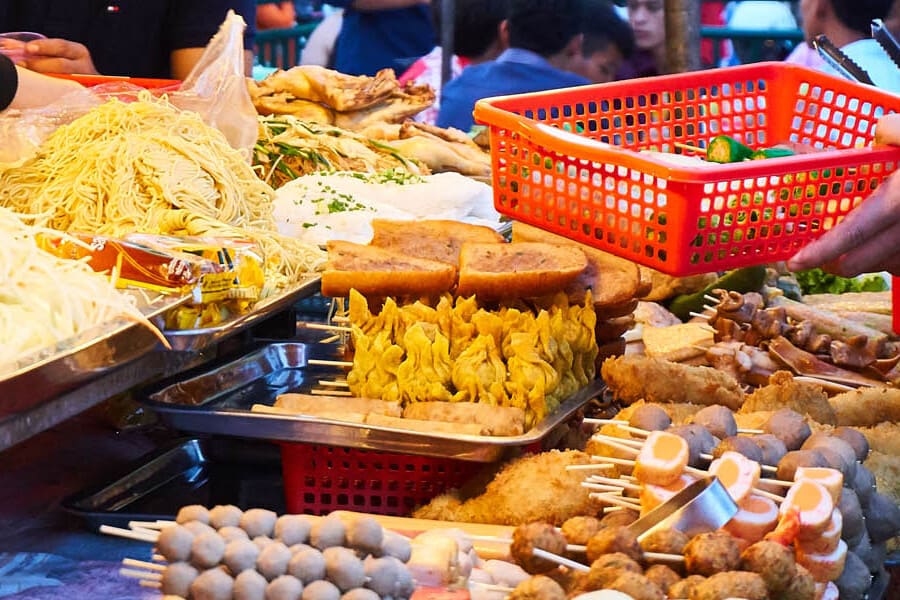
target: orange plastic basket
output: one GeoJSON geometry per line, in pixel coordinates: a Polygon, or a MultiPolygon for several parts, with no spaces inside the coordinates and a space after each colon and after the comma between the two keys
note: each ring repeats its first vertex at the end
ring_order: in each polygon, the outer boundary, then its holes
{"type": "Polygon", "coordinates": [[[873,191],[900,164],[900,147],[870,148],[877,119],[883,114],[900,111],[900,96],[782,62],[757,64],[482,100],[475,105],[475,119],[489,127],[496,209],[504,214],[678,277],[787,259],[806,243],[831,228],[873,191]],[[726,165],[677,163],[658,152],[677,153],[676,142],[703,147],[716,135],[728,134],[757,149],[788,141],[820,148],[822,152],[726,165]]]}

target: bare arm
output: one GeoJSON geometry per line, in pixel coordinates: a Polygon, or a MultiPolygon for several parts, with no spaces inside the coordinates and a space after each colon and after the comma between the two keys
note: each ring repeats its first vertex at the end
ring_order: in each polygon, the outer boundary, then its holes
{"type": "Polygon", "coordinates": [[[75,81],[46,76],[21,67],[16,67],[18,78],[18,87],[10,108],[24,109],[43,106],[51,103],[67,93],[83,87],[75,81]]]}
{"type": "MultiPolygon", "coordinates": [[[[175,50],[171,54],[171,63],[172,75],[175,79],[184,80],[203,54],[204,48],[184,48],[175,50]]],[[[244,57],[245,58],[244,65],[245,75],[251,76],[252,72],[253,58],[253,54],[252,50],[244,50],[244,57]]]]}
{"type": "Polygon", "coordinates": [[[296,22],[296,15],[293,2],[273,2],[275,3],[259,4],[257,7],[256,17],[257,29],[291,28],[296,22]]]}

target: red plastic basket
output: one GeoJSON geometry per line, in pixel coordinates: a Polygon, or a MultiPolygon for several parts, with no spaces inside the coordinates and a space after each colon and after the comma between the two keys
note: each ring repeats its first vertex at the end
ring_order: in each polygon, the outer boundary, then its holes
{"type": "Polygon", "coordinates": [[[397,516],[407,516],[412,510],[448,490],[462,485],[486,465],[459,460],[302,443],[283,443],[281,447],[283,475],[287,509],[289,513],[326,514],[335,510],[347,510],[397,516]]]}
{"type": "Polygon", "coordinates": [[[872,142],[877,119],[883,114],[900,111],[900,96],[782,62],[757,64],[482,100],[475,105],[475,119],[489,126],[496,209],[503,214],[679,277],[787,259],[806,243],[831,228],[864,199],[900,162],[900,148],[859,148],[872,142]],[[728,134],[757,149],[787,141],[823,148],[823,152],[727,165],[678,165],[665,158],[639,150],[676,153],[676,142],[703,147],[718,134],[728,134]]]}

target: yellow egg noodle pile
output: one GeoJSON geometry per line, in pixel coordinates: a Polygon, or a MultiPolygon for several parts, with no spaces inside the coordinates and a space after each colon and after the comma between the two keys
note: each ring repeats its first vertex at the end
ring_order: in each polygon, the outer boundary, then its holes
{"type": "Polygon", "coordinates": [[[9,210],[0,208],[0,280],[4,283],[0,289],[0,331],[2,335],[0,346],[0,375],[14,367],[17,361],[30,353],[53,346],[93,327],[124,317],[129,320],[143,322],[147,327],[153,328],[136,307],[133,298],[118,291],[107,276],[93,271],[85,262],[61,259],[36,247],[36,237],[41,230],[26,224],[9,210]]]}
{"type": "Polygon", "coordinates": [[[265,255],[267,279],[279,287],[318,267],[324,260],[324,253],[317,248],[277,234],[272,214],[273,190],[259,179],[239,151],[230,147],[221,132],[205,124],[196,113],[178,111],[166,101],[142,92],[137,101],[125,103],[114,98],[54,132],[31,160],[0,175],[0,205],[36,218],[36,224],[64,231],[76,231],[118,236],[133,232],[186,235],[207,235],[251,239],[258,243],[265,255]]]}
{"type": "Polygon", "coordinates": [[[351,289],[349,301],[349,317],[354,345],[353,365],[347,378],[352,395],[406,403],[422,401],[467,401],[522,408],[526,413],[526,426],[531,427],[555,409],[559,402],[594,379],[597,350],[595,334],[596,316],[589,291],[583,305],[571,304],[562,293],[543,306],[517,303],[489,310],[479,304],[474,296],[467,298],[444,295],[434,307],[419,301],[401,306],[389,297],[376,315],[371,312],[365,297],[351,289]]]}

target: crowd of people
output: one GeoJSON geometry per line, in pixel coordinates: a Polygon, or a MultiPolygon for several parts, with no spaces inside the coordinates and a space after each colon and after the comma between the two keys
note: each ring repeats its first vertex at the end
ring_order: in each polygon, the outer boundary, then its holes
{"type": "MultiPolygon", "coordinates": [[[[309,39],[303,60],[355,75],[372,75],[382,68],[394,68],[404,81],[423,81],[440,90],[439,102],[421,118],[468,132],[473,124],[472,112],[475,102],[484,97],[530,92],[656,75],[666,72],[665,0],[624,0],[625,20],[610,0],[456,0],[451,80],[441,88],[440,0],[328,0],[337,10],[329,14],[309,39]]],[[[175,0],[6,0],[0,4],[0,31],[35,31],[44,38],[19,42],[0,39],[0,43],[19,43],[16,65],[0,53],[0,108],[33,106],[50,101],[77,84],[41,75],[60,73],[96,74],[179,79],[187,75],[230,9],[245,17],[248,74],[251,68],[255,28],[286,28],[296,24],[297,12],[293,1],[213,0],[186,2],[175,0]]],[[[900,31],[900,0],[799,0],[799,21],[805,38],[785,60],[831,71],[811,50],[809,42],[823,33],[869,74],[876,87],[900,94],[900,71],[869,34],[872,19],[883,19],[890,30],[900,31]]],[[[895,253],[893,223],[900,222],[900,180],[896,174],[865,204],[866,211],[842,224],[795,259],[797,267],[832,259],[845,272],[866,268],[900,269],[895,253]],[[865,245],[884,261],[840,259],[854,246],[865,245]],[[873,237],[883,241],[873,251],[873,237]]],[[[751,10],[753,4],[775,5],[780,3],[743,0],[732,6],[732,16],[751,10]]],[[[897,127],[888,127],[885,142],[900,143],[897,127]]]]}

